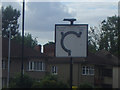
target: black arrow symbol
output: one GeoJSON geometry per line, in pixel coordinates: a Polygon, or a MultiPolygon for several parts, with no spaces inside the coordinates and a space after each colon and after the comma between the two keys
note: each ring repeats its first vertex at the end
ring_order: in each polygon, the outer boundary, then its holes
{"type": "Polygon", "coordinates": [[[71,50],[67,49],[64,45],[64,40],[67,35],[72,34],[77,35],[75,36],[80,37],[82,33],[83,32],[76,33],[78,32],[73,31],[69,31],[65,33],[61,32],[62,37],[61,40],[61,46],[64,50],[64,51],[68,53],[68,56],[71,56],[71,50]]]}

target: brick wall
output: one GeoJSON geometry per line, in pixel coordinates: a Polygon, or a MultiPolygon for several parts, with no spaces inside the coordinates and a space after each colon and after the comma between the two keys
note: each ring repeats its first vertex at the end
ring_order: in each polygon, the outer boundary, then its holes
{"type": "Polygon", "coordinates": [[[55,55],[54,51],[55,53],[55,44],[46,44],[48,45],[44,45],[43,48],[43,53],[47,54],[49,56],[54,56],[55,55]]]}

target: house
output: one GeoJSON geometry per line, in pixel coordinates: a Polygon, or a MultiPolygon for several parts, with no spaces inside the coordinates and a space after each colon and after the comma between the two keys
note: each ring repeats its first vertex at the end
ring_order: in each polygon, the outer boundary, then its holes
{"type": "MultiPolygon", "coordinates": [[[[109,64],[109,65],[106,63],[104,63],[105,59],[90,53],[89,53],[87,58],[73,58],[73,85],[77,86],[83,83],[88,83],[94,86],[101,87],[107,87],[112,88],[113,86],[113,63],[109,64]]],[[[53,58],[48,60],[49,65],[48,63],[47,67],[48,65],[48,70],[49,72],[51,68],[54,68],[55,69],[53,73],[58,75],[61,79],[61,80],[66,82],[67,83],[69,82],[70,78],[70,58],[57,58],[53,57],[53,58]]],[[[116,64],[115,66],[117,67],[116,64]]],[[[116,77],[115,75],[114,77],[116,77]]]]}
{"type": "MultiPolygon", "coordinates": [[[[39,80],[45,75],[45,67],[44,69],[46,55],[41,53],[42,52],[35,51],[35,50],[28,47],[24,47],[24,73],[26,73],[32,77],[33,78],[39,80]]],[[[11,53],[10,57],[11,55],[10,60],[11,58],[10,63],[10,78],[12,78],[16,75],[14,74],[21,72],[21,62],[22,58],[21,57],[22,51],[21,47],[22,49],[22,45],[18,44],[19,43],[13,40],[11,40],[11,53]]],[[[2,41],[2,85],[3,87],[6,86],[7,81],[8,61],[8,40],[7,38],[3,38],[2,41]]]]}
{"type": "MultiPolygon", "coordinates": [[[[72,58],[73,60],[73,85],[76,86],[77,86],[83,83],[88,83],[96,87],[111,88],[120,88],[120,82],[119,77],[115,77],[120,75],[117,73],[119,73],[120,65],[117,58],[108,52],[104,50],[102,50],[94,54],[89,52],[88,51],[88,56],[85,58],[72,58]]],[[[52,43],[43,46],[44,48],[43,53],[40,52],[40,45],[33,49],[26,47],[24,49],[24,73],[26,73],[33,78],[38,81],[40,81],[45,75],[49,73],[51,74],[58,75],[59,79],[69,84],[70,80],[70,58],[60,58],[53,56],[55,55],[54,53],[55,49],[54,48],[55,44],[54,43],[50,44],[52,43]]],[[[10,78],[13,78],[15,74],[21,71],[21,45],[16,42],[17,41],[11,40],[11,53],[10,72],[10,78]]],[[[3,41],[2,46],[3,44],[2,50],[3,54],[2,61],[2,69],[3,75],[2,80],[3,88],[6,84],[7,78],[7,60],[8,44],[8,40],[4,38],[3,37],[3,41]]]]}
{"type": "Polygon", "coordinates": [[[113,88],[120,88],[120,77],[119,79],[120,73],[120,60],[116,57],[108,52],[109,51],[102,50],[97,53],[95,54],[105,59],[107,61],[104,61],[104,64],[106,64],[107,69],[103,70],[103,75],[104,83],[109,83],[109,85],[111,80],[112,82],[111,83],[113,88]],[[106,75],[110,77],[109,78],[107,77],[106,76],[106,75]],[[112,75],[110,74],[112,71],[112,75]]]}
{"type": "MultiPolygon", "coordinates": [[[[83,83],[88,83],[92,85],[97,87],[110,88],[120,88],[120,77],[119,79],[120,71],[120,62],[117,57],[116,57],[105,50],[101,50],[94,54],[89,52],[87,58],[73,58],[73,85],[77,86],[83,83]]],[[[49,64],[47,65],[49,70],[48,70],[49,72],[51,68],[54,68],[54,73],[58,75],[59,76],[61,80],[65,81],[67,84],[70,80],[70,58],[60,58],[54,57],[55,54],[54,49],[55,51],[55,44],[53,43],[49,45],[48,44],[43,46],[45,47],[43,48],[47,48],[48,51],[49,49],[51,50],[47,52],[47,54],[54,58],[49,59],[48,62],[49,64]],[[53,54],[50,54],[48,53],[52,53],[53,54]]],[[[45,52],[43,53],[46,53],[46,50],[45,52]]]]}

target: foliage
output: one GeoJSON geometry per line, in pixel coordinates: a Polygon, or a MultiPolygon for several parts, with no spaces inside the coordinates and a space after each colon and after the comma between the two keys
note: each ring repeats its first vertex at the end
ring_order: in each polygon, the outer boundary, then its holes
{"type": "Polygon", "coordinates": [[[31,86],[32,86],[34,81],[33,80],[32,78],[31,78],[26,74],[23,75],[23,78],[21,78],[21,74],[17,74],[12,80],[10,83],[10,88],[31,88],[31,86]]]}
{"type": "Polygon", "coordinates": [[[102,21],[99,27],[91,27],[89,31],[88,44],[88,49],[92,52],[96,52],[96,50],[102,50],[102,49],[106,50],[115,55],[118,56],[120,55],[120,47],[119,49],[120,43],[120,35],[119,28],[120,24],[119,20],[120,18],[115,15],[116,16],[108,17],[107,18],[107,19],[102,21]]]}
{"type": "Polygon", "coordinates": [[[40,80],[42,81],[34,84],[33,84],[32,88],[37,88],[35,87],[42,88],[68,88],[68,85],[63,83],[64,82],[59,81],[57,76],[53,75],[49,75],[45,76],[43,80],[40,80]]]}
{"type": "MultiPolygon", "coordinates": [[[[37,38],[33,38],[31,34],[27,33],[26,33],[24,37],[24,44],[25,46],[30,47],[32,48],[38,44],[37,40],[35,39],[37,38]]],[[[14,39],[15,40],[19,43],[21,44],[22,42],[22,37],[19,33],[14,39]]]]}
{"type": "Polygon", "coordinates": [[[2,9],[2,36],[4,37],[8,37],[9,33],[8,35],[9,31],[8,29],[12,30],[11,31],[11,37],[14,38],[19,32],[18,27],[19,29],[18,19],[20,16],[20,11],[16,9],[15,9],[11,6],[9,6],[5,8],[3,6],[2,9]]]}
{"type": "MultiPolygon", "coordinates": [[[[15,39],[17,42],[21,44],[22,42],[22,37],[18,29],[19,27],[18,20],[20,16],[20,11],[16,9],[15,9],[11,6],[7,6],[6,8],[2,7],[2,36],[5,37],[9,37],[9,30],[11,30],[11,39],[15,39]]],[[[33,47],[32,48],[36,45],[37,45],[37,41],[35,37],[34,39],[31,34],[27,33],[26,35],[25,33],[24,40],[24,44],[29,47],[33,47]]]]}
{"type": "Polygon", "coordinates": [[[92,90],[93,86],[87,83],[84,83],[79,85],[79,89],[82,88],[91,88],[92,90]]]}
{"type": "Polygon", "coordinates": [[[90,29],[88,33],[88,50],[93,53],[95,53],[98,49],[98,45],[97,47],[99,39],[99,38],[97,33],[95,32],[97,28],[95,27],[90,27],[90,29]]]}
{"type": "Polygon", "coordinates": [[[36,81],[35,81],[32,86],[31,88],[41,88],[40,84],[42,84],[40,82],[36,81]]]}
{"type": "Polygon", "coordinates": [[[26,46],[31,47],[33,47],[37,45],[37,41],[35,37],[34,39],[31,34],[27,33],[27,35],[26,33],[24,39],[25,41],[24,42],[26,46]]]}
{"type": "Polygon", "coordinates": [[[3,86],[1,90],[6,90],[7,88],[7,86],[4,87],[3,86]]]}
{"type": "Polygon", "coordinates": [[[108,17],[107,16],[107,20],[103,20],[101,23],[101,33],[100,37],[101,39],[99,43],[99,50],[104,49],[110,52],[115,55],[117,55],[118,51],[117,53],[118,49],[118,24],[120,24],[118,21],[119,18],[115,15],[116,16],[108,17]]]}
{"type": "Polygon", "coordinates": [[[56,43],[54,42],[49,42],[44,45],[51,45],[56,43]]]}

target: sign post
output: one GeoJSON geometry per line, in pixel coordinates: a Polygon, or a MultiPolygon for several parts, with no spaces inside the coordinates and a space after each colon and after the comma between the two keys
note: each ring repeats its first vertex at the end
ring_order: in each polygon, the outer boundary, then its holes
{"type": "MultiPolygon", "coordinates": [[[[2,10],[0,9],[0,90],[2,89],[2,10]]],[[[1,6],[2,3],[0,2],[0,7],[1,9],[2,4],[1,6]]]]}
{"type": "Polygon", "coordinates": [[[70,21],[70,24],[56,24],[55,27],[55,56],[58,57],[69,57],[70,59],[70,88],[72,89],[73,73],[73,62],[72,58],[75,57],[87,57],[87,49],[88,45],[87,47],[88,31],[88,24],[73,24],[74,21],[76,21],[76,19],[65,19],[62,21],[70,21]]]}

